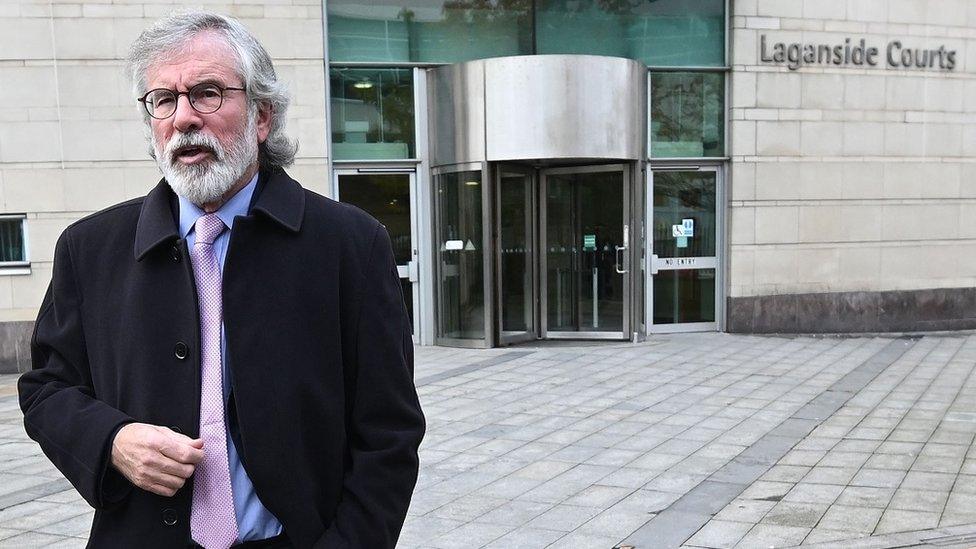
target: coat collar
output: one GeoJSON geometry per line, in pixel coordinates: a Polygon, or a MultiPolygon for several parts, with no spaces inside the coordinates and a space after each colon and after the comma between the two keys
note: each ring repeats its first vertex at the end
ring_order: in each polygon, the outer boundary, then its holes
{"type": "MultiPolygon", "coordinates": [[[[299,232],[304,217],[305,195],[301,186],[281,169],[261,170],[254,198],[251,205],[250,215],[257,213],[266,216],[291,232],[299,232]]],[[[136,260],[140,261],[153,249],[171,240],[179,238],[177,221],[178,203],[167,182],[163,178],[143,201],[136,229],[134,253],[136,260]]]]}

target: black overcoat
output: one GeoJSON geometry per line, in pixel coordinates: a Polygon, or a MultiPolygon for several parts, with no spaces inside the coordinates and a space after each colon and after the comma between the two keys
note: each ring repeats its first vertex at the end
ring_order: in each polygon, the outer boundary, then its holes
{"type": "MultiPolygon", "coordinates": [[[[414,385],[411,333],[387,230],[379,222],[352,206],[338,203],[306,190],[280,170],[262,172],[249,215],[234,220],[223,272],[223,314],[234,402],[240,437],[238,449],[261,502],[279,519],[296,547],[379,548],[395,546],[415,483],[424,421],[414,385]]],[[[110,466],[111,441],[120,425],[135,421],[170,427],[195,438],[198,434],[200,389],[199,323],[194,279],[186,245],[177,233],[178,204],[164,180],[146,196],[100,211],[66,228],[56,245],[53,278],[39,313],[32,342],[33,369],[18,381],[26,431],[95,510],[90,547],[187,547],[192,481],[169,499],[134,487],[110,466]]]]}

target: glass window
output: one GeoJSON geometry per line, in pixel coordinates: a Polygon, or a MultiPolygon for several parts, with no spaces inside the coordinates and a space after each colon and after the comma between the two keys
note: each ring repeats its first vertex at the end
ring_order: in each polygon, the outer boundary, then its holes
{"type": "Polygon", "coordinates": [[[330,72],[333,156],[335,160],[364,159],[394,159],[411,158],[415,155],[413,69],[366,69],[332,68],[330,72]]]}
{"type": "Polygon", "coordinates": [[[484,252],[482,225],[482,184],[481,171],[467,171],[436,175],[438,271],[439,337],[463,339],[485,339],[484,252]]]}
{"type": "Polygon", "coordinates": [[[724,156],[724,75],[720,73],[688,73],[676,72],[668,73],[656,72],[651,74],[650,91],[650,153],[652,157],[707,157],[724,156]]]}
{"type": "Polygon", "coordinates": [[[684,270],[662,271],[655,275],[653,285],[654,325],[715,321],[715,269],[699,269],[697,270],[684,270]]]}
{"type": "Polygon", "coordinates": [[[625,57],[639,60],[650,66],[722,66],[725,62],[725,27],[724,0],[659,0],[647,1],[561,0],[537,0],[536,39],[537,54],[571,53],[605,55],[625,57]]]}
{"type": "Polygon", "coordinates": [[[334,62],[425,62],[450,63],[481,58],[532,53],[531,2],[527,0],[389,0],[374,3],[359,0],[329,0],[328,6],[329,59],[334,62]]]}
{"type": "Polygon", "coordinates": [[[410,184],[410,174],[404,173],[374,174],[344,174],[338,174],[338,198],[343,202],[354,204],[374,217],[384,225],[389,233],[393,247],[396,264],[406,266],[412,258],[412,238],[410,184]]]}
{"type": "Polygon", "coordinates": [[[26,242],[24,228],[25,218],[22,216],[7,216],[5,217],[0,217],[0,266],[7,264],[24,264],[28,261],[27,257],[26,242]]]}
{"type": "Polygon", "coordinates": [[[704,171],[698,172],[656,171],[653,174],[653,252],[661,258],[688,257],[715,257],[717,253],[716,239],[717,229],[716,205],[717,179],[716,172],[704,171]],[[692,237],[675,237],[673,230],[674,225],[684,225],[686,220],[691,220],[692,237]]]}

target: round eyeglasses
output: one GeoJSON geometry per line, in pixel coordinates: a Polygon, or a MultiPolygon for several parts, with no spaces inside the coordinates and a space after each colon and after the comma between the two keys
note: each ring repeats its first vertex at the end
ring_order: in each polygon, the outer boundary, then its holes
{"type": "Polygon", "coordinates": [[[186,95],[192,108],[200,114],[209,114],[215,112],[221,107],[224,99],[224,92],[229,90],[240,91],[245,91],[245,88],[233,87],[224,87],[211,83],[203,83],[193,86],[185,93],[163,88],[153,89],[137,100],[143,104],[150,117],[158,119],[166,119],[174,114],[177,107],[179,96],[186,95]]]}

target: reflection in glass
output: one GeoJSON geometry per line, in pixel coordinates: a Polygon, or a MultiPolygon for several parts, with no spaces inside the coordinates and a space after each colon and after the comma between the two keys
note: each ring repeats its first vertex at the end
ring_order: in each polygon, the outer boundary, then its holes
{"type": "Polygon", "coordinates": [[[610,55],[637,59],[650,66],[723,66],[725,54],[725,0],[476,0],[382,0],[376,3],[357,0],[328,0],[329,55],[332,62],[423,62],[450,63],[498,56],[565,53],[610,55]]]}
{"type": "Polygon", "coordinates": [[[695,322],[715,322],[715,269],[689,270],[660,271],[654,276],[653,291],[654,324],[669,324],[695,322]]]}
{"type": "MultiPolygon", "coordinates": [[[[682,172],[658,171],[653,173],[653,233],[654,251],[660,258],[681,257],[716,257],[716,172],[682,172]],[[685,219],[692,219],[693,235],[683,239],[674,236],[673,226],[682,225],[685,219]]],[[[655,288],[658,283],[655,275],[655,288]]]]}
{"type": "Polygon", "coordinates": [[[724,76],[720,73],[675,73],[652,73],[650,87],[651,156],[656,158],[667,157],[711,157],[724,155],[724,76]]]}
{"type": "Polygon", "coordinates": [[[499,56],[532,54],[531,0],[382,0],[376,3],[359,0],[328,0],[328,28],[330,60],[334,62],[426,62],[449,63],[499,56]]]}
{"type": "Polygon", "coordinates": [[[340,200],[357,206],[379,220],[386,228],[390,235],[397,264],[405,266],[412,258],[411,231],[410,174],[339,174],[338,179],[340,200]]]}
{"type": "Polygon", "coordinates": [[[411,69],[367,69],[331,68],[330,73],[331,99],[332,145],[334,160],[363,159],[394,159],[411,158],[415,155],[413,74],[411,69]]]}
{"type": "Polygon", "coordinates": [[[618,332],[623,330],[623,275],[616,272],[616,247],[623,246],[623,172],[591,172],[587,173],[553,174],[547,175],[546,208],[547,331],[605,331],[618,332]]]}
{"type": "Polygon", "coordinates": [[[442,174],[435,177],[437,209],[436,227],[438,255],[439,336],[444,338],[475,339],[485,339],[484,305],[484,251],[482,227],[482,183],[480,170],[442,174]]]}
{"type": "Polygon", "coordinates": [[[724,64],[725,25],[724,0],[656,0],[652,2],[633,0],[614,1],[596,0],[536,0],[536,52],[540,54],[566,53],[607,55],[637,59],[650,66],[720,66],[724,64]]]}
{"type": "Polygon", "coordinates": [[[500,262],[499,269],[501,281],[500,295],[502,302],[502,332],[523,333],[534,329],[533,317],[532,286],[532,271],[531,196],[531,177],[522,173],[508,173],[502,172],[499,181],[499,234],[500,262]]]}

